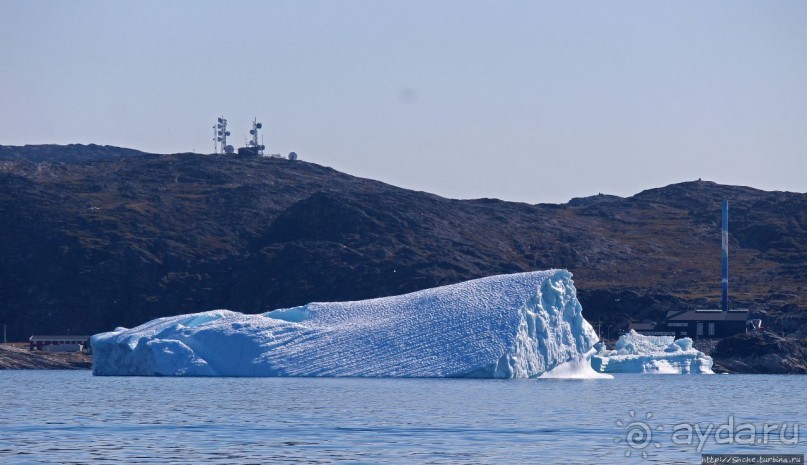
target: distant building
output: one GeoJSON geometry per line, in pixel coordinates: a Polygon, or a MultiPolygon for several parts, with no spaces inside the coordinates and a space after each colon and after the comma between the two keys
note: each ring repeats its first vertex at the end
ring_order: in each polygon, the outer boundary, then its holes
{"type": "Polygon", "coordinates": [[[745,332],[748,319],[748,309],[737,309],[726,312],[719,309],[713,310],[700,310],[668,313],[666,320],[666,327],[675,333],[676,337],[690,337],[694,338],[709,337],[726,337],[745,332]]]}
{"type": "Polygon", "coordinates": [[[664,322],[656,323],[632,323],[630,327],[640,334],[666,336],[673,336],[677,338],[688,337],[695,339],[716,337],[721,338],[745,332],[748,324],[748,311],[744,309],[732,310],[724,313],[721,309],[708,310],[682,311],[669,311],[664,322]]]}
{"type": "Polygon", "coordinates": [[[41,335],[34,335],[29,338],[30,347],[32,351],[36,350],[54,352],[77,352],[85,349],[89,350],[89,342],[90,336],[84,335],[57,335],[53,336],[41,335]]]}

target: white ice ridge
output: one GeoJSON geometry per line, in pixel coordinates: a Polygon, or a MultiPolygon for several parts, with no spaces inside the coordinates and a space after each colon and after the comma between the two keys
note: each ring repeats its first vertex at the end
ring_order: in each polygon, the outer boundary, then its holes
{"type": "Polygon", "coordinates": [[[583,316],[570,273],[564,270],[546,271],[494,276],[402,295],[354,302],[318,303],[256,315],[220,310],[157,319],[132,329],[121,329],[93,336],[94,375],[221,376],[315,376],[525,378],[536,377],[557,366],[590,355],[598,337],[583,316]]]}
{"type": "Polygon", "coordinates": [[[644,373],[667,374],[713,374],[712,367],[713,363],[712,358],[693,348],[692,338],[684,338],[674,340],[674,336],[647,336],[641,335],[632,330],[621,336],[615,346],[615,350],[602,349],[591,358],[591,364],[595,371],[606,373],[644,373]]]}

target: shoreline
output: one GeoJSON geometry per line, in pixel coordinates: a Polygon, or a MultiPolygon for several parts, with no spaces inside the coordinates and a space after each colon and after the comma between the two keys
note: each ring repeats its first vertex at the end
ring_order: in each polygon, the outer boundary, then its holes
{"type": "MultiPolygon", "coordinates": [[[[34,351],[25,348],[17,347],[22,344],[12,344],[0,344],[0,371],[5,370],[92,370],[93,355],[79,352],[66,353],[34,351]]],[[[713,368],[716,374],[802,374],[800,373],[786,373],[776,370],[763,370],[755,369],[743,363],[742,359],[733,359],[717,358],[713,368]]],[[[710,356],[710,347],[701,344],[695,344],[698,349],[710,356]]]]}
{"type": "Polygon", "coordinates": [[[11,344],[0,344],[0,370],[44,369],[61,370],[88,370],[92,368],[92,355],[79,352],[53,352],[31,351],[29,349],[16,347],[11,344]]]}

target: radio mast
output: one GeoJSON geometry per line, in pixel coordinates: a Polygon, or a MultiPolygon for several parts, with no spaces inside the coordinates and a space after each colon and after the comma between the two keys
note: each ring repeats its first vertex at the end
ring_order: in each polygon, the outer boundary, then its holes
{"type": "Polygon", "coordinates": [[[217,124],[213,127],[214,133],[214,153],[221,154],[229,154],[233,153],[233,147],[227,144],[227,137],[231,135],[227,128],[227,119],[220,117],[217,120],[217,124]]]}
{"type": "Polygon", "coordinates": [[[256,156],[262,156],[265,146],[258,143],[258,130],[262,129],[262,123],[258,122],[256,118],[253,121],[252,129],[249,132],[253,139],[249,141],[247,145],[256,156]]]}

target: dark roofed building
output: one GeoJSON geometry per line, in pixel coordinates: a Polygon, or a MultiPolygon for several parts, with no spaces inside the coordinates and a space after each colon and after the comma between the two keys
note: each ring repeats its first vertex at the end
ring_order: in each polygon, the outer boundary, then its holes
{"type": "Polygon", "coordinates": [[[748,310],[740,309],[725,312],[718,309],[713,310],[701,310],[676,312],[672,311],[668,313],[665,324],[668,330],[675,333],[675,337],[689,337],[693,338],[710,337],[726,337],[745,332],[748,315],[748,310]]]}
{"type": "Polygon", "coordinates": [[[728,312],[724,312],[719,309],[708,310],[682,311],[669,311],[664,322],[656,323],[632,323],[630,328],[643,335],[685,337],[689,337],[695,339],[716,337],[721,338],[745,332],[747,327],[749,314],[747,310],[743,309],[732,310],[728,312]]]}
{"type": "Polygon", "coordinates": [[[49,351],[79,351],[85,348],[90,348],[89,344],[90,336],[86,335],[57,335],[53,336],[41,335],[34,335],[29,338],[29,344],[30,350],[49,351]]]}

